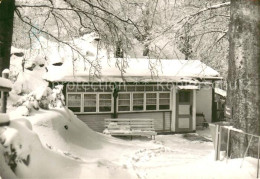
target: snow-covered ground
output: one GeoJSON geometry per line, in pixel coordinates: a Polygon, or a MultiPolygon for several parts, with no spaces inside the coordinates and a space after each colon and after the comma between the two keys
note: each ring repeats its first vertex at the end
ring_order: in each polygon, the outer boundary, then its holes
{"type": "Polygon", "coordinates": [[[122,139],[115,138],[94,132],[86,125],[75,116],[72,112],[65,108],[56,109],[33,111],[29,117],[19,117],[14,113],[10,113],[11,123],[9,127],[2,128],[0,133],[2,145],[0,145],[0,173],[3,178],[88,178],[96,179],[111,178],[189,178],[256,178],[256,159],[247,158],[240,169],[241,159],[232,160],[214,161],[213,143],[202,136],[209,137],[209,130],[199,131],[199,134],[157,135],[154,141],[146,138],[122,139]],[[17,155],[16,159],[17,165],[13,173],[6,163],[5,157],[12,154],[10,147],[15,149],[17,155]]]}

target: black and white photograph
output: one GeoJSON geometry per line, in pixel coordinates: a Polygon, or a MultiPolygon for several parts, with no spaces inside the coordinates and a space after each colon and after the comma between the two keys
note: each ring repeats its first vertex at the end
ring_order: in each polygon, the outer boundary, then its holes
{"type": "Polygon", "coordinates": [[[0,0],[0,179],[191,179],[249,179],[260,178],[260,0],[34,0],[0,0]]]}

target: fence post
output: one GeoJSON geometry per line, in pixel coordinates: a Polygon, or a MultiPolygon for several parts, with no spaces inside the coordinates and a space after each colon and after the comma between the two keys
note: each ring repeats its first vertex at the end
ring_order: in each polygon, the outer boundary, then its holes
{"type": "MultiPolygon", "coordinates": [[[[1,113],[6,113],[7,105],[7,98],[8,92],[6,92],[2,91],[1,96],[1,113]]],[[[9,75],[9,70],[3,70],[2,75],[2,77],[8,79],[9,75]]]]}
{"type": "Polygon", "coordinates": [[[260,146],[260,137],[258,137],[258,155],[257,168],[257,178],[259,178],[259,160],[260,146]]]}
{"type": "Polygon", "coordinates": [[[252,140],[253,139],[253,135],[251,135],[251,137],[245,152],[243,156],[243,158],[240,168],[242,168],[243,163],[246,156],[252,140]]]}
{"type": "Polygon", "coordinates": [[[217,158],[218,156],[217,160],[220,160],[220,156],[221,142],[222,128],[220,125],[218,131],[219,131],[218,134],[219,135],[218,137],[218,141],[217,154],[217,158]]]}
{"type": "Polygon", "coordinates": [[[218,158],[218,147],[219,143],[218,145],[219,141],[219,125],[216,125],[216,129],[215,140],[215,159],[217,162],[218,158]]]}
{"type": "Polygon", "coordinates": [[[230,136],[230,129],[228,129],[227,139],[227,143],[226,156],[226,163],[229,157],[229,150],[230,136]]]}

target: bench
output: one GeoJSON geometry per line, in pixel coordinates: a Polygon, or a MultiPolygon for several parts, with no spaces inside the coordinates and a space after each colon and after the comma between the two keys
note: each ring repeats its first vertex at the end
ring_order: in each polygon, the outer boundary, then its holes
{"type": "Polygon", "coordinates": [[[151,136],[153,140],[154,138],[155,140],[155,135],[157,135],[154,128],[154,123],[153,119],[144,119],[140,118],[128,119],[118,118],[120,119],[106,119],[104,120],[105,124],[105,129],[103,133],[112,135],[113,136],[144,136],[148,137],[151,136]]]}
{"type": "Polygon", "coordinates": [[[198,126],[196,127],[201,126],[203,129],[208,127],[209,125],[205,118],[205,115],[202,113],[196,113],[196,126],[198,126]]]}

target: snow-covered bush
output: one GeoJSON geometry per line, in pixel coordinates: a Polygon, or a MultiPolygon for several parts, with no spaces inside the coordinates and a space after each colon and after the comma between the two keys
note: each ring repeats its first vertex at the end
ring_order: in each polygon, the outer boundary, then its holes
{"type": "Polygon", "coordinates": [[[64,106],[65,105],[64,101],[64,97],[62,92],[63,86],[61,85],[56,85],[53,90],[51,88],[47,87],[42,87],[24,96],[20,99],[13,105],[17,107],[16,112],[24,116],[29,116],[30,112],[33,110],[39,110],[39,108],[46,109],[58,107],[60,108],[64,106]]]}

